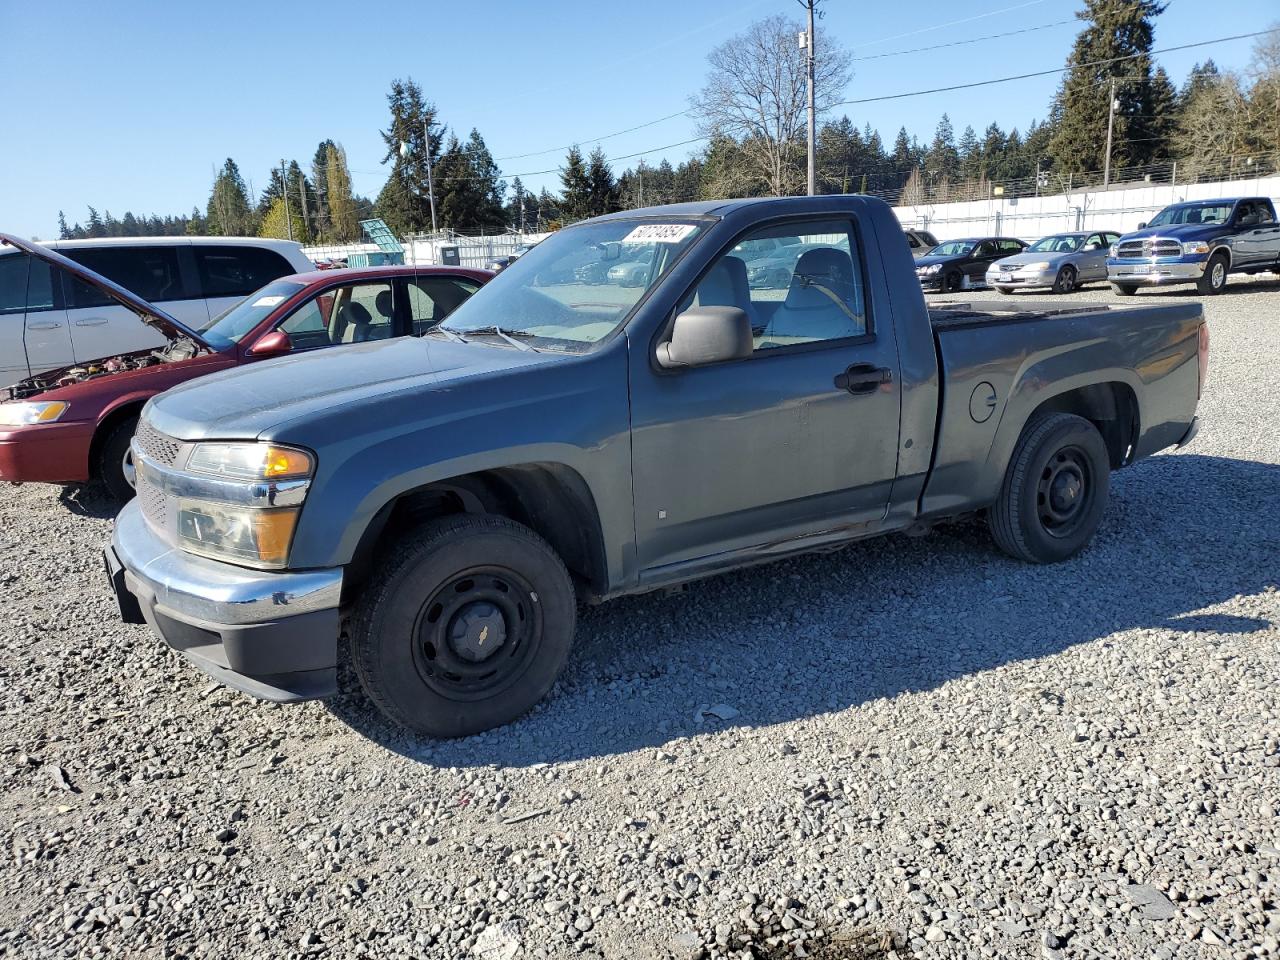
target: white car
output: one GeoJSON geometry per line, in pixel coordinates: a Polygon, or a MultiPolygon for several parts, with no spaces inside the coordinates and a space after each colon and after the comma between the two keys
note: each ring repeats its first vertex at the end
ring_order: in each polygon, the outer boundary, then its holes
{"type": "MultiPolygon", "coordinates": [[[[298,243],[273,239],[226,237],[153,237],[50,241],[47,246],[105,276],[154,304],[196,330],[255,290],[282,276],[316,269],[298,243]]],[[[165,345],[165,339],[131,312],[49,264],[8,247],[0,248],[0,389],[44,371],[165,345]]]]}

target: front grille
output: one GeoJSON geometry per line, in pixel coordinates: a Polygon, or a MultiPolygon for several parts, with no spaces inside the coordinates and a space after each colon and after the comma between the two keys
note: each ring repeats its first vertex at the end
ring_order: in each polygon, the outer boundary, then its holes
{"type": "Polygon", "coordinates": [[[158,530],[163,530],[166,525],[166,499],[164,491],[147,482],[139,473],[136,484],[136,496],[145,519],[152,527],[158,530]]]}
{"type": "Polygon", "coordinates": [[[147,420],[140,420],[134,435],[134,442],[141,453],[150,459],[164,466],[172,466],[176,460],[182,442],[157,431],[147,420]]]}
{"type": "Polygon", "coordinates": [[[1140,258],[1180,256],[1182,252],[1180,243],[1176,240],[1147,238],[1142,240],[1126,241],[1119,244],[1118,249],[1118,257],[1123,258],[1140,258]]]}

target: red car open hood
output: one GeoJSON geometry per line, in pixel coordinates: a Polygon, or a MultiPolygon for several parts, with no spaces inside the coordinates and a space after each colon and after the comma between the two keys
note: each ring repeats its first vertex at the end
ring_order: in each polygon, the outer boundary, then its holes
{"type": "Polygon", "coordinates": [[[0,233],[0,245],[9,245],[41,259],[66,271],[78,279],[100,290],[125,308],[138,315],[143,322],[157,329],[170,340],[185,338],[207,351],[213,351],[212,347],[200,334],[159,308],[116,283],[49,248],[6,233],[0,233]]]}

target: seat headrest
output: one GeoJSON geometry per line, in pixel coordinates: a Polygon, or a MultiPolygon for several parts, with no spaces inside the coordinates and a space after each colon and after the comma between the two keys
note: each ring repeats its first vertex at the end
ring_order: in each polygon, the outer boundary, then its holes
{"type": "Polygon", "coordinates": [[[830,297],[815,287],[821,286],[846,303],[852,303],[855,295],[852,263],[848,254],[835,248],[825,247],[808,251],[801,255],[797,262],[785,302],[787,307],[793,309],[829,308],[833,305],[830,297]]]}
{"type": "Polygon", "coordinates": [[[378,312],[381,316],[389,318],[393,317],[393,299],[390,289],[379,292],[376,297],[375,305],[378,312]]]}
{"type": "Polygon", "coordinates": [[[354,301],[346,303],[343,308],[344,318],[348,324],[363,325],[369,325],[372,321],[372,316],[368,310],[363,304],[354,301]]]}
{"type": "Polygon", "coordinates": [[[725,256],[720,259],[708,272],[699,284],[696,293],[696,303],[700,306],[729,306],[738,307],[744,310],[748,308],[750,295],[746,266],[743,260],[734,256],[725,256]]]}

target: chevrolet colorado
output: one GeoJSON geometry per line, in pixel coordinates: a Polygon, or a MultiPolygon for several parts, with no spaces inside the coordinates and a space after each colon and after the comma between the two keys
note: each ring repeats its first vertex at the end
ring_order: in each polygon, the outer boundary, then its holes
{"type": "Polygon", "coordinates": [[[887,204],[859,195],[695,202],[608,215],[561,230],[527,253],[424,336],[260,362],[179,386],[146,404],[133,443],[139,495],[119,516],[105,562],[125,620],[151,627],[205,672],[243,691],[283,702],[335,692],[339,637],[346,635],[357,674],[373,702],[397,723],[430,735],[462,736],[513,720],[545,696],[568,658],[578,604],[672,585],[742,566],[985,511],[997,546],[1025,562],[1064,561],[1088,544],[1106,509],[1110,471],[1193,437],[1209,341],[1199,305],[1032,310],[955,304],[929,313],[898,223],[887,204]],[[752,288],[740,250],[760,239],[805,245],[786,288],[752,288]],[[609,266],[643,263],[643,274],[612,282],[609,266]]]}

